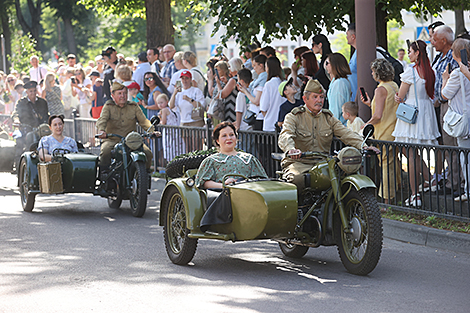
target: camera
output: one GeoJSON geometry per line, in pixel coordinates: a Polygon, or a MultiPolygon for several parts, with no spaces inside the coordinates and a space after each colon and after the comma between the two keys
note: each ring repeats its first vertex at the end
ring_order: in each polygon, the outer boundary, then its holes
{"type": "Polygon", "coordinates": [[[71,78],[71,83],[76,84],[76,78],[74,77],[71,78]]]}

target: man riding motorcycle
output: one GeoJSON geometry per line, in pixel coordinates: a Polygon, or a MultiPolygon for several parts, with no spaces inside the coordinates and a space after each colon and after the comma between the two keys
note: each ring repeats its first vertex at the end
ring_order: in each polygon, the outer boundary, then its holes
{"type": "MultiPolygon", "coordinates": [[[[304,90],[303,98],[305,105],[300,107],[294,108],[290,113],[286,115],[282,130],[279,136],[279,147],[289,155],[284,157],[281,164],[284,172],[284,178],[288,177],[290,173],[297,175],[307,171],[321,159],[312,159],[300,158],[302,152],[311,151],[320,152],[328,154],[332,141],[334,135],[346,144],[350,145],[360,150],[361,149],[362,139],[360,135],[347,128],[328,110],[323,108],[325,93],[320,83],[316,80],[309,80],[304,90]]],[[[378,153],[379,151],[374,147],[366,147],[378,153]]]]}
{"type": "MultiPolygon", "coordinates": [[[[146,130],[150,128],[149,132],[153,132],[154,128],[151,123],[146,117],[138,105],[133,102],[127,101],[127,87],[115,81],[112,85],[111,95],[112,99],[107,101],[104,106],[99,119],[97,121],[96,126],[99,138],[104,140],[101,145],[100,158],[100,172],[105,173],[111,163],[111,149],[121,140],[117,137],[113,137],[107,138],[107,134],[117,134],[125,137],[131,132],[136,130],[136,121],[141,127],[146,130]]],[[[146,156],[146,167],[149,171],[152,163],[152,153],[148,147],[144,145],[144,152],[146,156]]]]}
{"type": "Polygon", "coordinates": [[[23,151],[27,142],[26,137],[27,134],[40,125],[48,122],[49,115],[47,102],[42,98],[37,97],[37,81],[30,81],[23,85],[25,87],[27,96],[20,99],[13,114],[13,118],[14,124],[18,125],[22,136],[16,138],[16,148],[15,159],[17,165],[23,151]]]}

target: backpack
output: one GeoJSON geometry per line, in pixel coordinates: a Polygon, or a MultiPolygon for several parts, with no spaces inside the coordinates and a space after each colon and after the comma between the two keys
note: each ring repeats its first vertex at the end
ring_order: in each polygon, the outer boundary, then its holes
{"type": "Polygon", "coordinates": [[[382,54],[385,59],[391,63],[395,71],[395,75],[393,80],[400,88],[401,83],[400,74],[404,72],[403,66],[402,65],[398,60],[393,57],[384,49],[384,50],[376,48],[377,51],[382,54]]]}

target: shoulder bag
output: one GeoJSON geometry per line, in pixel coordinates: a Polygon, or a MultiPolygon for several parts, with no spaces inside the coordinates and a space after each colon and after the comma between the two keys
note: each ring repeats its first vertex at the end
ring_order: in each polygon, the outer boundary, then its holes
{"type": "Polygon", "coordinates": [[[465,137],[469,135],[469,124],[467,114],[467,107],[465,93],[464,79],[463,74],[459,72],[461,86],[463,109],[463,115],[456,112],[449,106],[447,111],[443,119],[443,128],[446,133],[453,137],[465,137]]]}
{"type": "Polygon", "coordinates": [[[415,95],[416,107],[405,103],[400,103],[396,112],[396,117],[399,119],[411,124],[415,124],[416,122],[419,110],[418,109],[418,102],[416,90],[416,83],[414,69],[412,69],[413,74],[413,78],[415,95]]]}

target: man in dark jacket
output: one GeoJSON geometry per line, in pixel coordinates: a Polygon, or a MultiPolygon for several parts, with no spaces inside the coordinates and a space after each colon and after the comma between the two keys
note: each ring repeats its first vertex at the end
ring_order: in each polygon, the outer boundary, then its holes
{"type": "Polygon", "coordinates": [[[37,81],[30,81],[24,84],[27,96],[18,101],[15,112],[13,114],[14,123],[19,125],[21,136],[16,139],[16,154],[17,166],[20,157],[27,143],[31,144],[34,142],[27,142],[27,134],[40,125],[48,122],[49,115],[47,102],[42,98],[37,97],[36,91],[37,85],[37,81]]]}

